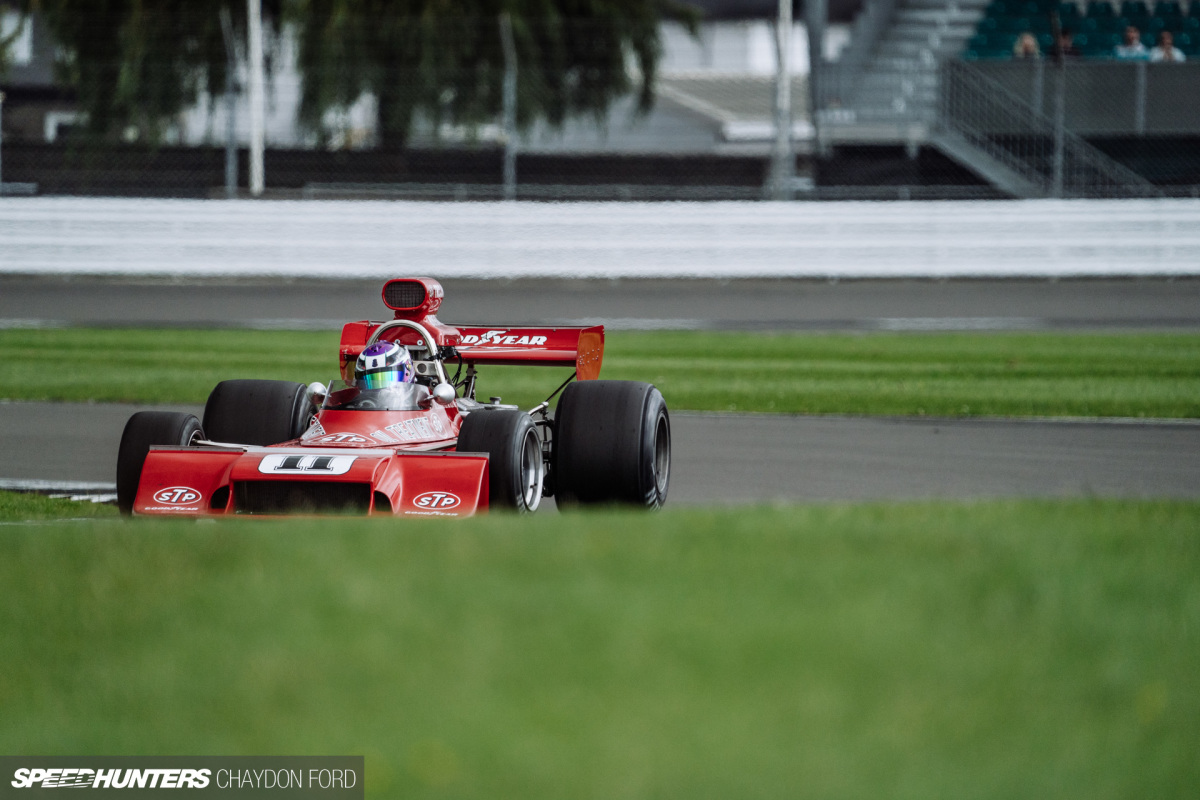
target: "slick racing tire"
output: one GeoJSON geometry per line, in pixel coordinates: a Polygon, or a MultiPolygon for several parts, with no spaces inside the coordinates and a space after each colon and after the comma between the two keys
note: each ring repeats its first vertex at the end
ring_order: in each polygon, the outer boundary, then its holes
{"type": "Polygon", "coordinates": [[[266,446],[299,438],[307,428],[313,409],[304,384],[283,381],[261,380],[227,380],[218,384],[210,394],[204,411],[203,428],[211,441],[235,444],[266,446]]]}
{"type": "Polygon", "coordinates": [[[651,509],[662,507],[666,499],[669,481],[671,452],[669,415],[662,394],[651,384],[628,381],[585,381],[568,384],[559,400],[555,416],[556,427],[553,443],[552,473],[558,506],[616,503],[651,509]]]}
{"type": "Polygon", "coordinates": [[[477,410],[466,416],[460,431],[457,447],[458,452],[480,452],[489,454],[489,506],[523,513],[535,511],[540,503],[545,475],[541,441],[531,418],[527,413],[516,410],[477,410]]]}
{"type": "Polygon", "coordinates": [[[205,437],[201,425],[195,416],[183,413],[149,411],[136,413],[130,417],[124,429],[119,448],[117,467],[117,501],[120,512],[125,515],[131,515],[145,460],[151,446],[186,446],[205,437]]]}

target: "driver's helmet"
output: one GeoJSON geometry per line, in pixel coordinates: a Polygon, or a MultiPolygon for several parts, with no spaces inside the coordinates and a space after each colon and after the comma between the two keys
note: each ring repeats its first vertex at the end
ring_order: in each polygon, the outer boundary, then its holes
{"type": "Polygon", "coordinates": [[[355,368],[355,384],[362,389],[380,389],[399,383],[412,383],[415,377],[415,371],[412,359],[406,347],[390,341],[379,341],[365,348],[358,357],[355,368]]]}

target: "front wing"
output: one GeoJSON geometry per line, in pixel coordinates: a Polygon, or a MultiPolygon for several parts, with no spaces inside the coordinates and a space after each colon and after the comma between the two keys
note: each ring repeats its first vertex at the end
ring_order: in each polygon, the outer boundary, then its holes
{"type": "Polygon", "coordinates": [[[292,447],[198,447],[152,447],[145,460],[133,508],[135,514],[177,516],[277,515],[298,513],[421,516],[469,516],[488,507],[488,458],[485,453],[411,452],[399,449],[343,449],[292,447]]]}

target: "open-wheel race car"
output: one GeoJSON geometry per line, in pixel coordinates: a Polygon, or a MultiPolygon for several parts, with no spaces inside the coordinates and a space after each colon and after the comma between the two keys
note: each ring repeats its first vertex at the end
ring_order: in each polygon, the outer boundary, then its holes
{"type": "Polygon", "coordinates": [[[536,511],[543,496],[554,496],[558,505],[623,504],[656,509],[666,500],[670,467],[670,421],[661,392],[648,383],[598,380],[604,348],[604,327],[558,327],[448,326],[435,317],[444,295],[441,284],[429,278],[389,280],[383,287],[384,303],[395,313],[391,321],[353,321],[342,327],[339,377],[327,385],[261,380],[230,380],[219,383],[208,398],[202,421],[187,413],[150,411],[135,413],[124,428],[117,461],[117,503],[124,514],[190,516],[310,514],[336,513],[409,516],[466,516],[490,508],[536,511]],[[478,365],[573,366],[575,372],[544,401],[526,412],[495,397],[483,404],[474,397],[478,365]]]}

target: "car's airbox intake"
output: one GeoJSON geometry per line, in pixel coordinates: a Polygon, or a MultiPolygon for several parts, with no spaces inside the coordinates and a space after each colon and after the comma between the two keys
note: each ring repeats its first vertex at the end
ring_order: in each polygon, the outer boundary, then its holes
{"type": "Polygon", "coordinates": [[[384,303],[393,310],[414,310],[420,308],[426,301],[426,290],[423,284],[417,281],[401,280],[394,280],[387,283],[384,288],[384,303]]]}

